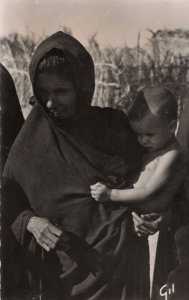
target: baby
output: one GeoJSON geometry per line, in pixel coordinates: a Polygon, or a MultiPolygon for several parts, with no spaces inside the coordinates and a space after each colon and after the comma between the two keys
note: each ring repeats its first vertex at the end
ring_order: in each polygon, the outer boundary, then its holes
{"type": "Polygon", "coordinates": [[[176,139],[175,134],[177,123],[177,102],[174,96],[170,90],[161,86],[147,86],[139,91],[134,101],[128,111],[128,116],[131,127],[137,135],[139,143],[146,149],[144,156],[143,165],[142,169],[132,188],[130,189],[114,189],[103,183],[98,182],[91,186],[91,195],[95,200],[100,202],[111,201],[119,203],[132,204],[138,204],[143,213],[158,212],[165,210],[178,190],[182,182],[184,173],[184,161],[179,144],[176,139]]]}

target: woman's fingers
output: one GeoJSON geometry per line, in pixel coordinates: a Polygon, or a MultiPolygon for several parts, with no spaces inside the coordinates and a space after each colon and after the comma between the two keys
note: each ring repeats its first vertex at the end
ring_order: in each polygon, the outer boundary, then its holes
{"type": "Polygon", "coordinates": [[[138,235],[139,232],[141,235],[149,235],[154,234],[157,230],[157,224],[155,227],[155,223],[152,221],[153,222],[146,221],[142,218],[138,216],[135,212],[132,212],[133,219],[135,231],[138,235]]]}
{"type": "Polygon", "coordinates": [[[136,232],[138,236],[148,236],[154,233],[150,232],[148,231],[150,230],[146,230],[144,227],[144,230],[140,228],[139,228],[136,226],[134,226],[135,232],[136,232]]]}
{"type": "Polygon", "coordinates": [[[55,236],[51,233],[47,231],[43,232],[38,231],[36,235],[35,236],[38,243],[43,247],[45,244],[49,249],[54,249],[59,238],[56,236],[55,236]]]}
{"type": "Polygon", "coordinates": [[[32,217],[29,222],[27,228],[35,237],[38,244],[42,247],[47,251],[54,248],[58,240],[60,235],[62,234],[62,230],[61,230],[49,222],[47,219],[43,218],[36,217],[32,217]]]}
{"type": "Polygon", "coordinates": [[[142,225],[142,222],[139,223],[133,219],[134,223],[134,227],[135,231],[139,236],[139,234],[142,235],[146,235],[144,236],[148,235],[152,233],[149,229],[145,228],[146,227],[142,225]]]}
{"type": "Polygon", "coordinates": [[[152,221],[156,220],[160,218],[160,214],[156,213],[152,213],[148,214],[145,214],[141,215],[141,218],[147,221],[152,221]]]}
{"type": "Polygon", "coordinates": [[[61,233],[62,235],[62,230],[55,226],[49,222],[49,231],[53,234],[59,237],[60,237],[61,233]]]}
{"type": "Polygon", "coordinates": [[[132,212],[133,220],[136,225],[139,225],[143,223],[143,219],[140,217],[134,212],[132,212]]]}
{"type": "Polygon", "coordinates": [[[58,237],[49,231],[49,228],[45,229],[47,230],[42,231],[38,230],[37,233],[37,238],[41,240],[42,241],[49,242],[47,243],[50,247],[50,245],[54,245],[55,246],[59,238],[60,237],[58,237]]]}
{"type": "Polygon", "coordinates": [[[56,242],[54,241],[53,241],[46,236],[45,235],[41,235],[43,236],[40,236],[37,240],[38,243],[44,245],[45,245],[50,249],[54,249],[58,240],[57,238],[56,242]]]}
{"type": "Polygon", "coordinates": [[[147,232],[142,230],[138,228],[135,228],[135,231],[139,237],[144,236],[148,236],[149,234],[147,232]]]}
{"type": "Polygon", "coordinates": [[[150,235],[154,233],[154,229],[153,228],[149,228],[149,224],[144,223],[144,224],[139,227],[139,229],[141,232],[145,232],[145,233],[150,235]]]}
{"type": "Polygon", "coordinates": [[[48,246],[44,243],[38,240],[36,240],[39,245],[48,252],[51,250],[49,246],[48,246]]]}

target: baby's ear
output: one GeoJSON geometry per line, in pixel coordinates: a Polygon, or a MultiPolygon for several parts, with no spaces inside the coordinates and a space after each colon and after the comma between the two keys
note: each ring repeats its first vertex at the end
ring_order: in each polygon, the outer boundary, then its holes
{"type": "Polygon", "coordinates": [[[169,129],[171,133],[175,133],[177,126],[177,120],[171,120],[169,123],[169,129]]]}

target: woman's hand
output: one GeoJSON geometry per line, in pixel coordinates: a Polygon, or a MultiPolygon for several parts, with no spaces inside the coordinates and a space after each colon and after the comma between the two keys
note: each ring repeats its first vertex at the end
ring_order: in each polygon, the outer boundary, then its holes
{"type": "Polygon", "coordinates": [[[54,248],[59,238],[62,233],[62,230],[61,230],[52,224],[45,218],[36,217],[32,217],[28,223],[27,227],[28,231],[32,233],[34,236],[38,244],[47,251],[49,251],[54,248]]]}
{"type": "Polygon", "coordinates": [[[110,192],[111,190],[105,185],[101,183],[97,182],[96,184],[90,186],[91,190],[91,196],[97,201],[101,202],[105,202],[109,200],[110,200],[110,192]]]}
{"type": "Polygon", "coordinates": [[[160,226],[163,220],[163,214],[159,214],[155,213],[147,214],[139,216],[134,212],[132,214],[134,223],[134,227],[135,231],[139,237],[144,236],[152,235],[156,233],[160,228],[160,226]]]}

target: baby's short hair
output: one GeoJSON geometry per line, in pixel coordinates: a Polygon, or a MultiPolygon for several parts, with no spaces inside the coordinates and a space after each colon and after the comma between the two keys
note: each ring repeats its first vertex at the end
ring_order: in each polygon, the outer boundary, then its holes
{"type": "Polygon", "coordinates": [[[61,72],[64,74],[65,78],[72,81],[73,79],[73,74],[72,69],[68,60],[65,54],[62,50],[54,48],[45,54],[45,55],[41,60],[38,65],[38,72],[50,71],[55,72],[61,72]]]}
{"type": "Polygon", "coordinates": [[[147,86],[141,89],[138,93],[136,97],[131,105],[127,111],[129,119],[132,121],[138,121],[145,117],[150,111],[155,117],[163,119],[169,122],[177,119],[177,101],[174,95],[171,91],[171,90],[163,86],[157,85],[150,85],[152,86],[147,86]]]}

